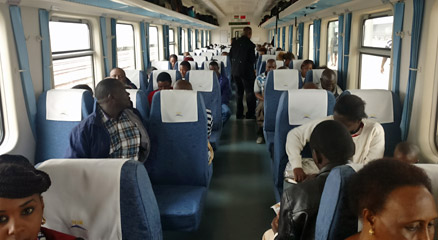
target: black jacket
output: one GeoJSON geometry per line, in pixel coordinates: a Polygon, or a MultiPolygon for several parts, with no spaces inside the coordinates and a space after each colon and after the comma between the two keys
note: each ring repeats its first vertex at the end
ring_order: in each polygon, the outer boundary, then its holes
{"type": "Polygon", "coordinates": [[[238,76],[250,79],[255,79],[254,69],[254,65],[256,61],[255,54],[255,46],[253,42],[246,36],[242,36],[242,37],[234,41],[231,48],[229,55],[231,60],[231,72],[233,76],[238,76]]]}
{"type": "Polygon", "coordinates": [[[292,186],[284,191],[282,196],[280,209],[278,234],[275,240],[301,240],[314,239],[316,220],[321,197],[327,177],[332,169],[337,166],[342,165],[342,163],[330,163],[321,169],[318,175],[314,178],[292,186]]]}

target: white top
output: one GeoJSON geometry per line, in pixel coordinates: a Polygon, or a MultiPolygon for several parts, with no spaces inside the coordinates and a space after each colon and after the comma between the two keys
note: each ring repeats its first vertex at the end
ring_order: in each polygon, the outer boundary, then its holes
{"type": "MultiPolygon", "coordinates": [[[[355,144],[355,154],[352,159],[353,163],[365,164],[373,160],[378,159],[383,157],[385,148],[385,136],[383,127],[378,123],[364,118],[362,121],[364,125],[357,136],[352,137],[355,144]]],[[[325,120],[333,120],[333,116],[328,116],[328,117],[305,124],[295,128],[290,131],[287,136],[286,147],[286,151],[289,161],[287,164],[285,172],[285,177],[293,176],[293,169],[298,168],[302,168],[302,161],[301,152],[306,143],[310,141],[310,137],[313,130],[319,123],[325,120]]]]}

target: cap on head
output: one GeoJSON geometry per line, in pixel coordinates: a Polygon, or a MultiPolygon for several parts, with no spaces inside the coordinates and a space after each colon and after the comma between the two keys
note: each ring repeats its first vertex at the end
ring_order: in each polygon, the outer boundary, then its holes
{"type": "Polygon", "coordinates": [[[50,178],[47,173],[36,169],[24,156],[18,155],[9,155],[5,154],[0,156],[0,198],[8,198],[13,199],[29,197],[34,194],[40,194],[48,190],[51,184],[50,178]]]}

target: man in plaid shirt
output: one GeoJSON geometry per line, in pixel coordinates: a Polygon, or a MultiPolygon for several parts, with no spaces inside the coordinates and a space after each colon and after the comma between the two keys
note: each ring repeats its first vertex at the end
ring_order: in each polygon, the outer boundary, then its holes
{"type": "Polygon", "coordinates": [[[140,117],[132,106],[129,96],[121,82],[115,79],[104,79],[96,86],[95,93],[97,103],[95,112],[85,119],[77,126],[72,131],[70,137],[70,145],[67,151],[66,158],[132,158],[144,162],[147,158],[150,148],[150,142],[149,137],[140,117]]]}

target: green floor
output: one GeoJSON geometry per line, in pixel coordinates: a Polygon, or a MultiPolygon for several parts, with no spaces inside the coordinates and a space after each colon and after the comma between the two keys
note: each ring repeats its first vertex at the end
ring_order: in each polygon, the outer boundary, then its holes
{"type": "Polygon", "coordinates": [[[256,144],[256,125],[255,120],[236,120],[234,115],[223,130],[219,149],[215,152],[214,171],[199,230],[192,233],[170,232],[164,232],[164,240],[183,240],[187,239],[194,240],[200,239],[205,240],[231,240],[235,239],[244,240],[261,239],[263,232],[270,227],[270,223],[275,214],[269,207],[275,203],[272,178],[270,167],[270,161],[265,144],[256,144]]]}

